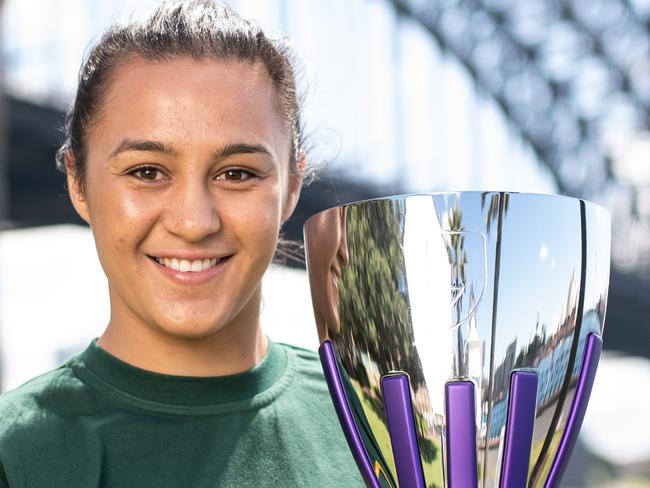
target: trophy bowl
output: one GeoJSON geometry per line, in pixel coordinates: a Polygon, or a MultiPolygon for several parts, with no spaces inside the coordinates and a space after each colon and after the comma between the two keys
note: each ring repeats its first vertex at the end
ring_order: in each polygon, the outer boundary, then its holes
{"type": "Polygon", "coordinates": [[[495,192],[459,192],[407,195],[357,202],[325,210],[307,219],[304,229],[308,274],[320,344],[319,352],[330,393],[346,439],[368,487],[558,487],[580,429],[600,355],[609,279],[610,247],[610,217],[606,210],[587,201],[561,196],[495,192]]]}

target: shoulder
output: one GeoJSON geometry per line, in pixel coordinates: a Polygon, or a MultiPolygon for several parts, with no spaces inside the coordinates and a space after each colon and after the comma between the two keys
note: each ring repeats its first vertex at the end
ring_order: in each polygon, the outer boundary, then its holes
{"type": "Polygon", "coordinates": [[[302,380],[311,381],[318,383],[324,382],[324,377],[320,361],[319,354],[315,351],[284,343],[280,343],[280,346],[285,349],[286,352],[302,380]]]}
{"type": "Polygon", "coordinates": [[[0,426],[8,422],[17,420],[17,418],[36,408],[41,404],[41,400],[46,397],[61,384],[64,379],[67,375],[67,369],[64,365],[53,370],[38,376],[28,381],[22,385],[14,389],[0,395],[0,426]]]}
{"type": "Polygon", "coordinates": [[[316,351],[285,343],[278,343],[281,347],[288,351],[298,359],[299,361],[309,363],[307,364],[312,364],[316,363],[320,364],[319,355],[316,351]]]}
{"type": "Polygon", "coordinates": [[[15,389],[0,395],[0,448],[8,442],[17,440],[16,438],[28,433],[37,433],[73,415],[79,403],[80,395],[84,395],[86,387],[74,374],[70,366],[66,363],[60,367],[36,377],[15,389]]]}
{"type": "Polygon", "coordinates": [[[286,350],[288,358],[289,368],[294,378],[290,390],[295,400],[311,403],[314,405],[331,405],[328,387],[323,372],[319,356],[317,352],[292,345],[280,344],[286,350]]]}

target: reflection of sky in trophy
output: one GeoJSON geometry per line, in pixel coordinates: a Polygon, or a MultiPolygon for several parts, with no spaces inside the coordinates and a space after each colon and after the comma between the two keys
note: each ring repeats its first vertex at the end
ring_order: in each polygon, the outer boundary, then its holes
{"type": "Polygon", "coordinates": [[[581,242],[573,236],[569,239],[560,233],[550,233],[549,229],[569,229],[577,224],[575,214],[568,212],[538,212],[532,220],[530,210],[525,206],[511,205],[506,214],[503,225],[501,263],[499,282],[499,305],[497,309],[497,334],[505,340],[497,340],[495,347],[495,359],[497,364],[502,360],[508,347],[515,339],[520,346],[532,340],[530,334],[538,324],[540,331],[544,327],[547,335],[552,335],[571,312],[571,305],[576,303],[579,290],[580,269],[576,268],[581,258],[581,242]],[[521,236],[526,236],[524,241],[521,236]]]}

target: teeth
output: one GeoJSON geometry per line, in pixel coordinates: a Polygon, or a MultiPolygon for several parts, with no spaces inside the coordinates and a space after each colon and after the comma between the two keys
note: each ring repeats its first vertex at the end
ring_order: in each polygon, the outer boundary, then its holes
{"type": "Polygon", "coordinates": [[[175,270],[183,272],[200,272],[216,265],[220,260],[217,258],[190,261],[182,259],[163,257],[165,258],[155,257],[154,259],[160,264],[175,270]]]}

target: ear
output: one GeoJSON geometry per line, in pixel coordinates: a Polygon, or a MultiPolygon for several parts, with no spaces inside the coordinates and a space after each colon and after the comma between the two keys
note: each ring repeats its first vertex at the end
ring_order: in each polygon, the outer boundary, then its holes
{"type": "Polygon", "coordinates": [[[72,204],[78,214],[86,223],[90,224],[90,220],[86,198],[83,192],[81,183],[78,179],[73,157],[70,151],[66,151],[64,157],[64,161],[66,169],[68,193],[72,204]]]}
{"type": "Polygon", "coordinates": [[[282,224],[291,216],[294,211],[300,196],[301,189],[306,166],[306,157],[303,155],[298,163],[295,171],[290,171],[288,181],[288,189],[284,204],[284,208],[282,214],[282,224]]]}

